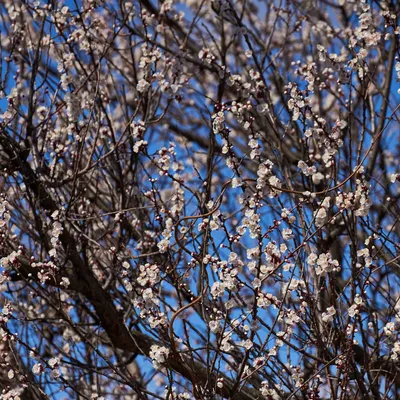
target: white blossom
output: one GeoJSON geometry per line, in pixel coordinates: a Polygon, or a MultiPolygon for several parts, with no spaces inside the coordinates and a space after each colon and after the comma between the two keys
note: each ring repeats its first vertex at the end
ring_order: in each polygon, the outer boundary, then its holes
{"type": "Polygon", "coordinates": [[[160,369],[165,362],[167,361],[170,350],[168,348],[161,346],[156,345],[152,345],[150,349],[150,359],[151,357],[153,363],[153,367],[156,369],[160,369]]]}

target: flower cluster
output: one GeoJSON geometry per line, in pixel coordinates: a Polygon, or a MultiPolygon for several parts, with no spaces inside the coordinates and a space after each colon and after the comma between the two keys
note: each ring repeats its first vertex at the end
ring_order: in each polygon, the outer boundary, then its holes
{"type": "Polygon", "coordinates": [[[362,297],[358,294],[357,293],[354,299],[354,303],[353,305],[349,307],[348,313],[350,317],[354,318],[356,315],[360,313],[363,303],[362,297]]]}
{"type": "Polygon", "coordinates": [[[60,215],[59,211],[54,211],[51,216],[54,222],[53,221],[52,228],[52,232],[50,241],[52,245],[52,249],[49,252],[50,257],[56,257],[57,253],[57,249],[60,247],[59,236],[62,234],[63,228],[62,222],[60,220],[60,215]]]}
{"type": "Polygon", "coordinates": [[[323,253],[319,255],[315,254],[316,253],[311,253],[307,259],[307,264],[311,267],[315,267],[315,274],[323,276],[330,272],[336,272],[340,271],[339,261],[333,260],[330,253],[323,253]]]}
{"type": "Polygon", "coordinates": [[[336,205],[340,210],[351,209],[355,211],[355,216],[365,216],[368,214],[371,204],[371,200],[369,194],[369,185],[365,180],[364,176],[362,176],[356,180],[356,188],[355,192],[351,192],[347,193],[342,192],[337,195],[335,201],[336,205]]]}
{"type": "Polygon", "coordinates": [[[324,199],[319,205],[314,213],[315,223],[316,227],[321,227],[327,222],[328,218],[328,213],[329,211],[331,198],[329,197],[325,197],[324,199]]]}
{"type": "Polygon", "coordinates": [[[322,321],[327,323],[333,321],[334,317],[335,316],[337,311],[336,310],[333,306],[329,307],[328,307],[325,312],[322,313],[322,321]]]}
{"type": "Polygon", "coordinates": [[[309,104],[309,98],[303,94],[301,90],[300,91],[295,83],[289,83],[286,87],[286,91],[289,95],[289,99],[287,103],[289,109],[292,113],[292,120],[297,121],[301,115],[301,111],[305,106],[309,104]]]}
{"type": "Polygon", "coordinates": [[[225,290],[236,290],[238,287],[237,277],[243,266],[243,263],[235,252],[231,252],[228,261],[220,261],[214,264],[215,265],[214,269],[219,269],[218,276],[220,280],[213,283],[211,293],[215,298],[220,297],[224,294],[225,290]]]}
{"type": "Polygon", "coordinates": [[[160,271],[157,265],[155,264],[152,265],[148,263],[147,264],[139,266],[139,275],[137,279],[137,281],[141,286],[145,286],[152,287],[160,281],[160,271]]]}
{"type": "Polygon", "coordinates": [[[6,199],[3,195],[0,195],[0,229],[4,229],[7,225],[9,222],[11,218],[11,216],[8,210],[8,203],[6,199]]]}
{"type": "Polygon", "coordinates": [[[168,348],[161,346],[156,345],[152,345],[150,349],[150,351],[149,355],[152,360],[154,369],[158,369],[162,368],[162,365],[167,361],[170,350],[168,348]]]}

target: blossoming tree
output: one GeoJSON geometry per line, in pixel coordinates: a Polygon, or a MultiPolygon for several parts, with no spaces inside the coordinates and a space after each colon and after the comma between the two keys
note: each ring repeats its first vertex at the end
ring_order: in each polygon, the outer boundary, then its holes
{"type": "Polygon", "coordinates": [[[394,399],[400,397],[400,271],[399,108],[398,81],[400,74],[400,6],[397,1],[337,0],[139,0],[135,1],[99,0],[5,0],[0,3],[0,304],[0,399],[228,399],[235,400],[282,399],[394,399]]]}

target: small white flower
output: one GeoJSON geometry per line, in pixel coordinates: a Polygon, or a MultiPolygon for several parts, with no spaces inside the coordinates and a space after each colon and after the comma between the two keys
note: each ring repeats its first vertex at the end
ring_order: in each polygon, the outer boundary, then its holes
{"type": "Polygon", "coordinates": [[[399,176],[399,174],[397,173],[393,173],[395,174],[391,174],[390,179],[391,182],[394,183],[395,183],[397,179],[399,176]]]}
{"type": "Polygon", "coordinates": [[[169,239],[164,239],[159,242],[158,242],[157,246],[159,249],[160,253],[164,253],[168,250],[169,244],[169,239]]]}
{"type": "Polygon", "coordinates": [[[326,313],[325,311],[322,315],[322,319],[324,322],[328,322],[332,321],[336,312],[335,308],[332,306],[328,308],[327,307],[326,313]]]}
{"type": "Polygon", "coordinates": [[[148,142],[144,140],[137,140],[134,145],[133,150],[135,153],[139,153],[139,151],[147,146],[148,142]]]}
{"type": "Polygon", "coordinates": [[[214,333],[218,332],[220,329],[220,325],[219,321],[218,321],[213,320],[209,322],[209,326],[210,330],[214,333]]]}
{"type": "Polygon", "coordinates": [[[232,188],[236,188],[242,186],[242,182],[241,181],[239,178],[233,178],[232,181],[232,188]]]}
{"type": "Polygon", "coordinates": [[[60,361],[59,358],[55,357],[53,358],[51,358],[48,362],[49,366],[52,368],[57,368],[60,361]]]}
{"type": "Polygon", "coordinates": [[[393,335],[395,330],[395,326],[394,322],[390,322],[386,324],[384,328],[384,334],[387,336],[391,336],[393,335]]]}
{"type": "Polygon", "coordinates": [[[70,280],[66,277],[62,277],[61,280],[60,285],[65,286],[63,287],[68,288],[70,284],[70,280]]]}
{"type": "Polygon", "coordinates": [[[253,288],[255,289],[260,288],[262,283],[260,279],[259,278],[255,278],[252,283],[253,288]]]}
{"type": "Polygon", "coordinates": [[[349,308],[348,312],[349,316],[353,318],[353,317],[359,313],[358,305],[354,304],[349,308]]]}
{"type": "Polygon", "coordinates": [[[136,87],[137,91],[142,93],[146,91],[150,87],[150,83],[145,80],[146,79],[140,79],[136,87]]]}
{"type": "Polygon", "coordinates": [[[35,375],[41,375],[44,371],[45,369],[41,363],[38,363],[33,366],[32,371],[35,375]]]}
{"type": "Polygon", "coordinates": [[[219,227],[218,223],[214,220],[213,219],[210,223],[210,225],[209,225],[211,230],[213,231],[218,229],[219,227]]]}
{"type": "Polygon", "coordinates": [[[288,240],[293,239],[294,236],[292,230],[290,229],[285,229],[282,231],[282,235],[284,240],[288,240]]]}
{"type": "Polygon", "coordinates": [[[324,175],[322,173],[318,172],[312,175],[312,179],[313,183],[317,185],[324,179],[324,175]]]}
{"type": "Polygon", "coordinates": [[[253,342],[249,339],[246,340],[241,342],[240,341],[240,345],[244,347],[246,350],[250,350],[253,346],[253,342]]]}

